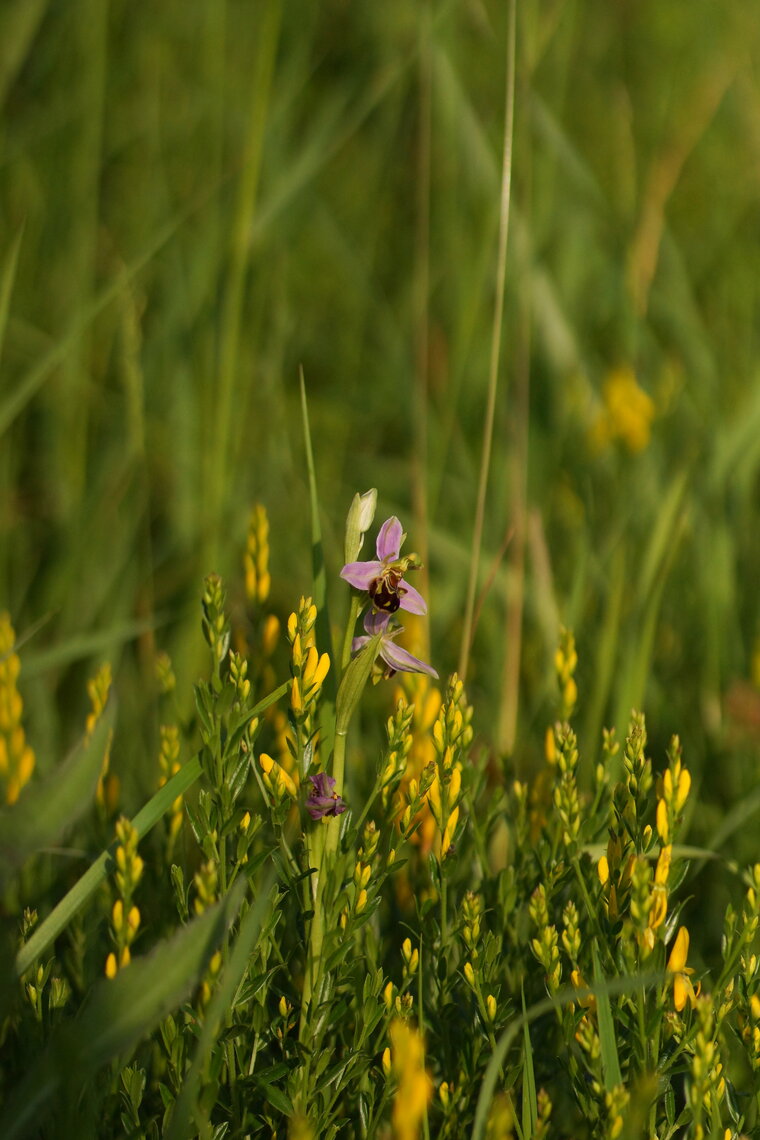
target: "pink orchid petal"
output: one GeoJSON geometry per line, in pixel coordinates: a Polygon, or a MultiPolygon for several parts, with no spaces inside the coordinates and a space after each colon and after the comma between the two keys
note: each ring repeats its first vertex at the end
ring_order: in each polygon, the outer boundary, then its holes
{"type": "Polygon", "coordinates": [[[359,590],[368,590],[373,581],[381,574],[384,568],[382,563],[378,561],[357,561],[346,564],[340,572],[340,577],[347,581],[350,585],[359,590]]]}
{"type": "Polygon", "coordinates": [[[371,639],[369,636],[362,635],[354,637],[352,641],[352,645],[351,649],[352,655],[356,655],[368,644],[371,639]]]}
{"type": "Polygon", "coordinates": [[[380,655],[391,668],[397,671],[414,672],[426,673],[437,680],[438,675],[433,667],[415,657],[410,653],[387,638],[381,644],[380,655]]]}
{"type": "Polygon", "coordinates": [[[372,636],[386,631],[391,616],[386,612],[369,610],[365,615],[363,624],[366,633],[372,636]]]}
{"type": "Polygon", "coordinates": [[[401,523],[396,516],[392,516],[384,522],[378,535],[376,548],[378,558],[383,561],[392,561],[398,558],[401,544],[403,539],[403,531],[401,523]]]}
{"type": "Polygon", "coordinates": [[[419,615],[423,615],[427,613],[427,606],[423,597],[404,579],[398,591],[400,600],[400,608],[408,612],[419,615]]]}

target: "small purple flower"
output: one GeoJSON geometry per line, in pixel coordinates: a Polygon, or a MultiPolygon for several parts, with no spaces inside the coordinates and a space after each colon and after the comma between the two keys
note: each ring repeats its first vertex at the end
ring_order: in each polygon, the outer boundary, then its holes
{"type": "Polygon", "coordinates": [[[437,679],[438,675],[435,669],[395,643],[394,639],[403,631],[403,627],[396,625],[390,625],[390,616],[386,613],[377,613],[370,611],[365,615],[364,622],[365,634],[354,638],[352,644],[352,653],[356,655],[378,634],[382,635],[377,652],[387,666],[386,676],[391,677],[396,672],[421,672],[437,679]]]}
{"type": "Polygon", "coordinates": [[[400,521],[393,515],[383,524],[378,535],[376,547],[377,560],[357,561],[346,564],[341,571],[341,577],[355,588],[368,593],[374,608],[388,614],[396,612],[399,608],[415,614],[424,615],[427,611],[426,604],[420,593],[405,581],[404,576],[409,569],[419,568],[419,561],[414,554],[399,558],[400,548],[405,538],[400,521]]]}
{"type": "Polygon", "coordinates": [[[340,795],[334,791],[336,780],[323,771],[308,777],[312,785],[306,800],[306,808],[314,821],[324,819],[329,816],[338,816],[347,809],[347,805],[340,795]]]}

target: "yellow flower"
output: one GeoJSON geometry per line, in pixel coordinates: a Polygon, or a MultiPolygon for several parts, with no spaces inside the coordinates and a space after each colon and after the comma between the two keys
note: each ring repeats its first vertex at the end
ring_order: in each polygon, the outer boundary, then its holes
{"type": "Polygon", "coordinates": [[[591,435],[592,443],[601,450],[614,441],[620,441],[632,453],[638,453],[648,446],[651,435],[651,426],[655,413],[654,401],[638,384],[634,371],[628,365],[612,370],[605,379],[602,392],[603,406],[592,428],[591,435]]]}
{"type": "Polygon", "coordinates": [[[696,992],[690,978],[693,973],[693,969],[686,966],[689,944],[689,934],[686,926],[680,926],[667,963],[667,970],[674,975],[673,984],[673,997],[675,1009],[679,1012],[683,1010],[688,1000],[692,1008],[695,1008],[698,988],[696,992]]]}
{"type": "Polygon", "coordinates": [[[424,1041],[418,1031],[406,1022],[396,1019],[391,1023],[390,1030],[393,1069],[398,1083],[394,1100],[392,1118],[394,1140],[415,1140],[419,1137],[420,1125],[427,1112],[427,1106],[432,1096],[433,1082],[425,1067],[424,1041]]]}

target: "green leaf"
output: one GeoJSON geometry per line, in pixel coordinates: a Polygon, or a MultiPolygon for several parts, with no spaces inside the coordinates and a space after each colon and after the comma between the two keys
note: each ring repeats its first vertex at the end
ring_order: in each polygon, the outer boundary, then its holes
{"type": "Polygon", "coordinates": [[[202,977],[212,956],[238,912],[244,892],[242,881],[240,886],[169,940],[163,942],[144,958],[135,960],[112,980],[103,979],[94,986],[86,1006],[76,1020],[67,1022],[53,1033],[48,1047],[34,1065],[8,1104],[0,1122],[0,1134],[7,1140],[15,1140],[39,1129],[41,1115],[64,1082],[73,1078],[82,1083],[115,1055],[129,1052],[191,993],[202,977]]]}
{"type": "Polygon", "coordinates": [[[292,1116],[294,1112],[294,1107],[290,1099],[275,1085],[262,1081],[254,1080],[257,1089],[262,1093],[265,1098],[274,1108],[288,1117],[292,1116]]]}
{"type": "Polygon", "coordinates": [[[57,842],[68,828],[90,804],[96,787],[114,718],[114,704],[110,703],[95,727],[90,740],[84,739],[66,761],[51,772],[42,780],[25,788],[16,804],[0,810],[0,882],[7,881],[10,874],[36,852],[57,842]]]}
{"type": "MultiPolygon", "coordinates": [[[[596,997],[601,1053],[601,1058],[606,1090],[610,1091],[622,1083],[613,1018],[607,988],[599,987],[595,984],[593,988],[596,997]]],[[[595,983],[604,982],[595,944],[593,950],[594,974],[595,983]]]]}
{"type": "Polygon", "coordinates": [[[524,989],[522,986],[523,1034],[523,1063],[522,1086],[522,1130],[525,1137],[532,1137],[538,1118],[537,1098],[531,1039],[528,1020],[525,1016],[526,1012],[524,989]]]}
{"type": "Polygon", "coordinates": [[[0,360],[2,360],[2,352],[10,304],[10,299],[14,282],[23,231],[20,229],[8,252],[0,277],[0,360]]]}
{"type": "Polygon", "coordinates": [[[368,681],[376,658],[382,638],[382,634],[375,634],[358,655],[351,660],[345,671],[338,691],[337,702],[336,735],[346,735],[355,708],[368,681]]]}
{"type": "Polygon", "coordinates": [[[319,513],[319,502],[307,404],[304,375],[301,368],[300,377],[300,388],[303,426],[310,498],[312,550],[313,599],[317,609],[316,632],[318,645],[323,651],[330,650],[333,665],[324,681],[320,706],[320,716],[325,754],[329,756],[332,750],[335,732],[336,678],[335,663],[339,660],[337,651],[332,642],[326,586],[326,574],[319,513]]]}

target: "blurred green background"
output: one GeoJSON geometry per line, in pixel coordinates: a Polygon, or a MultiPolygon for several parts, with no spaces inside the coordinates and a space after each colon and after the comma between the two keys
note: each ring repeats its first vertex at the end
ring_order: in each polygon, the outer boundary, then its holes
{"type": "MultiPolygon", "coordinates": [[[[314,5],[265,0],[164,0],[146,7],[121,0],[5,0],[0,9],[0,526],[0,596],[21,638],[28,731],[44,770],[82,730],[85,679],[105,657],[113,661],[121,718],[114,759],[130,797],[142,797],[157,745],[153,648],[169,649],[182,682],[203,669],[198,600],[204,573],[221,571],[238,601],[248,510],[258,500],[271,512],[274,606],[284,615],[310,586],[308,496],[299,407],[298,366],[305,370],[330,571],[340,568],[343,521],[353,492],[378,487],[381,519],[397,512],[428,564],[433,662],[444,675],[459,659],[491,350],[507,71],[507,5],[495,0],[328,0],[314,5]]],[[[631,706],[645,708],[657,767],[671,732],[680,732],[701,798],[689,839],[706,843],[738,800],[752,809],[760,728],[758,464],[760,460],[757,249],[760,236],[760,24],[750,3],[523,0],[518,4],[512,202],[499,385],[481,567],[482,606],[468,679],[480,736],[524,775],[541,763],[544,728],[555,713],[553,654],[560,622],[574,629],[580,654],[578,727],[587,772],[595,759],[603,723],[623,729],[631,706]]],[[[736,855],[752,858],[751,836],[729,816],[736,855]]]]}

